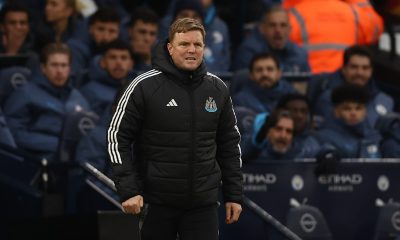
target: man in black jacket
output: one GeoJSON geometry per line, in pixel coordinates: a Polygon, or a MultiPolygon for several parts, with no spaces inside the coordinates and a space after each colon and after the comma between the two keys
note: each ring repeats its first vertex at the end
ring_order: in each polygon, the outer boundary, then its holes
{"type": "Polygon", "coordinates": [[[149,203],[148,212],[142,228],[142,239],[176,239],[177,233],[181,239],[218,239],[218,226],[217,209],[218,191],[221,181],[226,213],[226,223],[230,224],[237,221],[241,212],[242,186],[241,162],[239,145],[240,137],[236,123],[228,88],[217,76],[207,72],[203,59],[205,32],[203,26],[196,20],[184,18],[175,21],[170,28],[168,40],[158,45],[153,56],[153,69],[135,78],[120,97],[108,131],[108,149],[114,172],[114,178],[125,212],[135,214],[139,213],[144,202],[149,203]]]}

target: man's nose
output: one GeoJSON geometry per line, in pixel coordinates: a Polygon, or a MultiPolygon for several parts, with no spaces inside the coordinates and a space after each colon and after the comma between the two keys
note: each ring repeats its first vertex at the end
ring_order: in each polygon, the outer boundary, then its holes
{"type": "Polygon", "coordinates": [[[189,52],[195,52],[195,47],[192,43],[190,46],[189,44],[188,51],[189,52]]]}

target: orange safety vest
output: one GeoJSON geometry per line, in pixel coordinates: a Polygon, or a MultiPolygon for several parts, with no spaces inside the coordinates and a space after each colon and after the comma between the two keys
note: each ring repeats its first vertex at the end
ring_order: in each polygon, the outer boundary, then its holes
{"type": "Polygon", "coordinates": [[[292,27],[292,31],[290,36],[291,40],[297,43],[306,49],[309,55],[309,62],[313,73],[332,72],[342,66],[344,50],[348,47],[357,44],[362,44],[366,42],[363,38],[363,34],[359,27],[360,23],[359,11],[353,5],[337,0],[304,0],[288,10],[290,22],[292,27]]]}
{"type": "Polygon", "coordinates": [[[364,38],[365,38],[367,44],[376,43],[378,42],[379,38],[382,33],[384,29],[384,23],[382,18],[374,9],[369,0],[342,0],[350,4],[352,4],[358,7],[362,13],[362,17],[361,20],[362,26],[364,29],[365,34],[364,38]]]}

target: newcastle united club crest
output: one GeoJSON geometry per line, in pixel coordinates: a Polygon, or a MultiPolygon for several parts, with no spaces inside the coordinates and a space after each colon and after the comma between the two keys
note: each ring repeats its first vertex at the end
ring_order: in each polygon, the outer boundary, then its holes
{"type": "Polygon", "coordinates": [[[209,97],[207,101],[206,99],[205,108],[205,110],[208,112],[216,112],[217,110],[217,106],[215,100],[211,97],[209,97]]]}

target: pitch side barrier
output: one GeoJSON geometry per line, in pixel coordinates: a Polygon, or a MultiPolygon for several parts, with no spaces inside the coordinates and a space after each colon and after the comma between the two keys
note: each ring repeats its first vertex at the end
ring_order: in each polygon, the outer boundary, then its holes
{"type": "MultiPolygon", "coordinates": [[[[246,208],[253,212],[261,219],[273,227],[276,231],[280,233],[281,236],[285,236],[285,239],[294,240],[300,240],[302,239],[282,224],[276,219],[271,215],[264,210],[254,202],[248,198],[244,197],[243,203],[246,208]]],[[[94,167],[89,163],[83,163],[83,168],[102,183],[116,192],[116,189],[113,181],[101,172],[94,167]]],[[[112,203],[122,210],[122,208],[120,204],[110,197],[107,193],[103,191],[99,188],[92,182],[86,182],[96,191],[112,203]]]]}
{"type": "MultiPolygon", "coordinates": [[[[285,225],[303,239],[338,239],[345,240],[361,239],[365,240],[390,239],[400,234],[400,169],[400,159],[344,159],[338,164],[336,173],[316,176],[315,171],[316,165],[314,159],[303,159],[288,162],[266,161],[262,163],[243,165],[244,190],[245,195],[260,207],[285,225]],[[324,236],[319,238],[315,238],[315,235],[324,236]]],[[[279,239],[271,237],[270,226],[255,213],[244,209],[239,222],[234,226],[220,225],[220,231],[225,233],[223,239],[250,239],[254,240],[263,239],[279,239]]]]}

